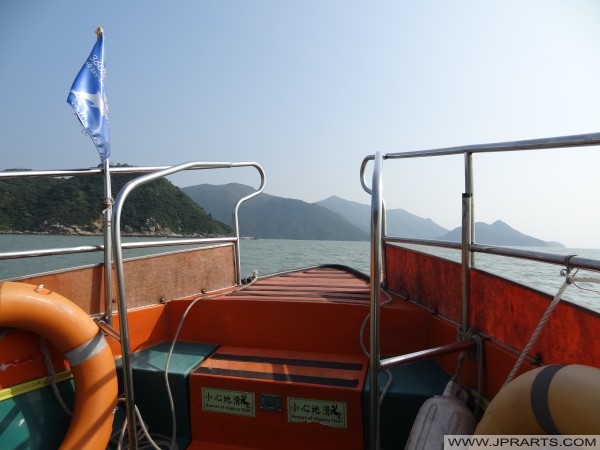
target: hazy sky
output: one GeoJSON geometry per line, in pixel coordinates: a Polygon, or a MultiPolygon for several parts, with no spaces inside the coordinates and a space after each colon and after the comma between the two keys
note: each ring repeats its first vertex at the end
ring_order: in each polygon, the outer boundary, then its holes
{"type": "MultiPolygon", "coordinates": [[[[100,159],[90,139],[85,135],[66,100],[70,85],[94,44],[96,26],[104,27],[112,155],[111,162],[138,165],[168,165],[191,161],[258,161],[267,172],[267,193],[314,202],[333,195],[367,204],[370,199],[360,186],[359,167],[364,156],[378,151],[392,152],[600,131],[600,2],[592,0],[532,1],[387,1],[369,2],[325,0],[280,1],[34,1],[0,0],[0,120],[2,124],[2,161],[0,168],[58,169],[96,166],[100,159]]],[[[476,220],[490,223],[500,218],[522,232],[573,247],[600,247],[600,147],[547,153],[533,152],[517,155],[484,155],[475,158],[476,220]]],[[[449,157],[439,160],[389,161],[384,166],[385,198],[389,208],[402,208],[451,229],[460,225],[463,158],[449,157]]],[[[217,175],[199,172],[172,180],[180,186],[236,181],[256,185],[258,177],[246,170],[226,170],[217,175]]]]}

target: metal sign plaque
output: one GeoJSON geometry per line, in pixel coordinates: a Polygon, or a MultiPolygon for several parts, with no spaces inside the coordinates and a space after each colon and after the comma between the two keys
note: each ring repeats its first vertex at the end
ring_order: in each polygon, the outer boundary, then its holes
{"type": "Polygon", "coordinates": [[[202,387],[202,402],[203,410],[207,411],[244,416],[255,417],[255,397],[253,392],[248,392],[202,387]]]}
{"type": "Polygon", "coordinates": [[[317,422],[323,425],[338,428],[347,428],[347,410],[345,402],[297,398],[289,397],[287,402],[288,418],[288,422],[293,423],[317,422]]]}

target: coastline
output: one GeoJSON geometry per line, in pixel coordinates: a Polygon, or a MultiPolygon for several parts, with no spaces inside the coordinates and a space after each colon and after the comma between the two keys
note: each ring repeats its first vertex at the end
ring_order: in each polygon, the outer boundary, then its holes
{"type": "MultiPolygon", "coordinates": [[[[66,230],[58,231],[54,230],[38,231],[30,231],[0,230],[0,235],[39,235],[62,236],[103,236],[104,232],[92,232],[78,229],[76,230],[66,230]]],[[[158,238],[162,237],[169,238],[210,238],[231,237],[227,235],[209,234],[202,234],[198,233],[192,234],[180,234],[162,230],[161,231],[133,232],[124,232],[120,235],[128,237],[154,237],[158,238]]],[[[240,237],[240,239],[257,239],[253,237],[240,237]]]]}

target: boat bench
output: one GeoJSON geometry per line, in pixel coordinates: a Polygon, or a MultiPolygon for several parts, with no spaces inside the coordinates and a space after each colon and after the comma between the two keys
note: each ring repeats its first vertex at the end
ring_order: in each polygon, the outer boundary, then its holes
{"type": "MultiPolygon", "coordinates": [[[[361,356],[240,347],[184,342],[177,342],[169,366],[169,379],[176,409],[178,446],[194,450],[223,448],[232,449],[256,448],[267,449],[304,449],[314,447],[314,442],[319,442],[319,448],[363,449],[368,431],[368,359],[361,356]]],[[[419,408],[429,398],[442,393],[449,377],[434,361],[423,361],[392,368],[393,382],[381,407],[381,448],[403,448],[419,408]]],[[[132,354],[132,366],[136,403],[151,432],[171,436],[171,420],[164,378],[164,367],[171,342],[165,342],[132,354]]],[[[380,373],[380,389],[386,385],[388,375],[380,373]]]]}
{"type": "MultiPolygon", "coordinates": [[[[427,359],[393,367],[389,371],[392,375],[392,383],[380,407],[380,449],[404,449],[408,440],[412,427],[420,408],[426,400],[436,395],[442,394],[450,378],[446,372],[433,360],[427,359]]],[[[369,412],[369,402],[370,386],[369,377],[367,377],[364,393],[365,417],[369,412]]],[[[384,372],[380,372],[379,387],[381,394],[388,380],[388,375],[384,372]]],[[[369,433],[369,421],[365,421],[366,433],[369,433]]]]}
{"type": "Polygon", "coordinates": [[[190,449],[214,448],[215,443],[233,448],[290,449],[310,449],[316,441],[324,448],[364,449],[362,413],[362,393],[368,365],[365,357],[294,351],[222,346],[190,374],[191,410],[193,440],[190,449]]]}
{"type": "MultiPolygon", "coordinates": [[[[172,422],[164,375],[166,361],[172,342],[168,341],[133,353],[131,359],[133,377],[135,402],[151,434],[159,434],[170,438],[172,434],[172,422]]],[[[169,362],[169,382],[175,408],[177,441],[178,448],[186,448],[191,438],[191,433],[189,417],[189,406],[190,402],[188,384],[189,374],[206,358],[216,349],[216,345],[200,343],[184,342],[177,342],[169,362]]],[[[123,407],[116,416],[114,428],[121,428],[125,416],[123,407]]],[[[122,379],[122,366],[121,359],[117,359],[117,370],[119,381],[119,392],[123,392],[122,379]]]]}
{"type": "MultiPolygon", "coordinates": [[[[0,449],[23,449],[40,450],[59,447],[72,419],[60,407],[50,386],[38,380],[18,386],[20,388],[7,388],[0,390],[0,449]],[[42,388],[33,388],[33,383],[42,384],[42,388]]],[[[74,382],[70,378],[57,383],[57,387],[67,407],[72,411],[75,401],[74,382]]]]}

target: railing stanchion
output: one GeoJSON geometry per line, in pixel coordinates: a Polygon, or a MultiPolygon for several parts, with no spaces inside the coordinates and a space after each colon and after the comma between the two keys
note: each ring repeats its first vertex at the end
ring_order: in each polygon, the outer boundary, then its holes
{"type": "MultiPolygon", "coordinates": [[[[122,356],[123,382],[126,404],[127,431],[129,439],[129,444],[133,450],[137,450],[138,446],[136,430],[135,398],[134,393],[127,311],[127,302],[122,251],[120,227],[121,210],[127,197],[132,190],[141,185],[159,178],[163,178],[180,171],[195,168],[201,169],[222,168],[248,166],[255,166],[261,175],[261,185],[259,189],[244,199],[247,199],[259,194],[264,187],[264,173],[257,163],[206,163],[190,162],[143,175],[128,182],[121,190],[117,196],[113,207],[112,222],[115,229],[113,233],[113,246],[118,288],[118,294],[117,303],[119,316],[121,352],[122,356]]],[[[236,240],[239,246],[239,234],[236,225],[236,240]]]]}
{"type": "Polygon", "coordinates": [[[380,307],[381,274],[382,266],[382,231],[383,227],[382,214],[383,205],[382,190],[382,155],[378,152],[374,160],[371,194],[371,241],[370,282],[370,355],[369,359],[370,379],[370,396],[369,400],[370,410],[370,450],[378,450],[380,441],[380,412],[379,389],[380,352],[379,337],[380,307]]]}
{"type": "Polygon", "coordinates": [[[473,190],[472,153],[466,152],[464,156],[465,160],[465,191],[462,197],[462,225],[461,248],[461,258],[462,262],[461,267],[462,272],[461,283],[461,333],[467,333],[470,323],[470,274],[473,263],[473,253],[471,249],[471,245],[474,240],[473,190]]]}

